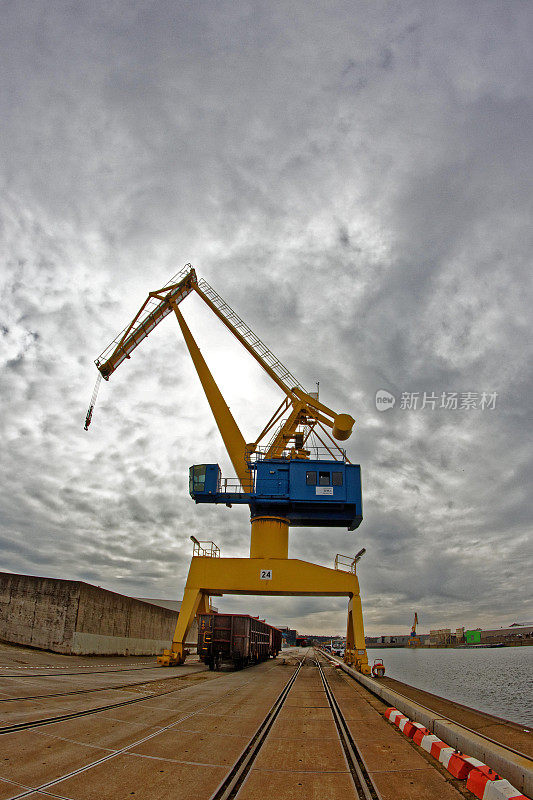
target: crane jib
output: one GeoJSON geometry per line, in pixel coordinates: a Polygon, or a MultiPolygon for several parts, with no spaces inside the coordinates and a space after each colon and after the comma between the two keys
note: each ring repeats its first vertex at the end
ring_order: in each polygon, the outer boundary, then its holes
{"type": "Polygon", "coordinates": [[[131,325],[122,332],[108,347],[95,362],[98,369],[106,381],[110,376],[125,359],[129,358],[133,351],[165,317],[171,313],[173,304],[178,304],[193,291],[193,284],[196,279],[195,271],[191,268],[179,283],[172,286],[168,292],[169,286],[159,292],[152,293],[145,302],[131,325]],[[161,300],[153,296],[164,293],[161,300]]]}
{"type": "MultiPolygon", "coordinates": [[[[215,419],[243,489],[249,485],[250,473],[246,463],[250,454],[258,451],[262,438],[270,433],[270,440],[266,454],[267,458],[309,459],[312,449],[321,446],[330,457],[346,462],[346,455],[334,440],[345,440],[350,436],[355,420],[348,414],[338,414],[318,400],[318,394],[308,394],[291,373],[219,294],[203,279],[198,279],[192,264],[187,264],[163,288],[149,292],[146,299],[128,326],[121,332],[96,360],[99,376],[107,380],[123,361],[130,358],[133,351],[165,317],[174,310],[215,419]],[[286,396],[255,442],[247,445],[178,307],[179,303],[194,291],[198,295],[260,365],[286,396]],[[312,445],[315,438],[320,444],[312,445]]],[[[95,392],[86,417],[86,430],[91,423],[96,396],[95,392]]]]}

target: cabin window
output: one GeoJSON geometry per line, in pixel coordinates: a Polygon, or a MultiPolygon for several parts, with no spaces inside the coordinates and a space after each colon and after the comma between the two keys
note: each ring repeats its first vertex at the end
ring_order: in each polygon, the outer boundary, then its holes
{"type": "Polygon", "coordinates": [[[202,492],[205,490],[206,470],[206,465],[195,465],[189,468],[189,491],[192,495],[195,492],[202,492]]]}
{"type": "Polygon", "coordinates": [[[332,474],[332,485],[335,486],[342,486],[343,484],[343,473],[338,471],[333,471],[332,474]]]}
{"type": "Polygon", "coordinates": [[[317,482],[317,475],[316,471],[307,471],[306,474],[306,484],[312,486],[316,486],[317,482]]]}
{"type": "Polygon", "coordinates": [[[330,484],[330,475],[329,471],[327,472],[321,472],[323,471],[319,472],[319,485],[322,486],[329,486],[330,484]]]}
{"type": "Polygon", "coordinates": [[[195,490],[203,491],[205,485],[206,475],[206,465],[197,465],[193,467],[193,482],[195,490]]]}

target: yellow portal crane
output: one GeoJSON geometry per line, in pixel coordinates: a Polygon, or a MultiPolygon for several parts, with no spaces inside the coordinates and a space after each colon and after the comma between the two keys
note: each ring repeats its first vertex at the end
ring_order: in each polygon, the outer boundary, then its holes
{"type": "Polygon", "coordinates": [[[151,292],[131,322],[95,361],[99,374],[85,423],[86,431],[91,422],[100,379],[108,380],[116,369],[168,314],[174,311],[238,480],[223,479],[218,464],[196,465],[190,468],[190,495],[198,503],[248,504],[251,511],[251,543],[249,559],[220,559],[218,548],[196,543],[172,647],[158,660],[165,665],[183,663],[185,638],[195,614],[209,609],[209,596],[227,593],[287,595],[346,595],[350,598],[346,655],[344,660],[369,673],[355,564],[356,560],[336,560],[335,570],[288,558],[288,527],[316,525],[356,528],[362,520],[360,467],[350,463],[336,442],[346,440],[352,432],[354,420],[348,413],[338,414],[319,401],[318,394],[306,392],[294,377],[206,281],[197,279],[195,270],[188,264],[161,289],[151,292]],[[253,442],[246,443],[178,307],[193,290],[255,359],[284,394],[281,404],[253,442]],[[311,447],[311,435],[321,443],[311,447]]]}
{"type": "Polygon", "coordinates": [[[418,622],[418,617],[417,612],[415,612],[410,634],[408,641],[408,646],[420,646],[421,642],[420,643],[420,639],[416,634],[416,630],[418,622]]]}

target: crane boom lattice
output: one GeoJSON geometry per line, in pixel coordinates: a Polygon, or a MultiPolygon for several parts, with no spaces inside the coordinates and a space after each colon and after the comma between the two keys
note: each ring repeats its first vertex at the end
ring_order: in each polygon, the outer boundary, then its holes
{"type": "Polygon", "coordinates": [[[172,312],[173,308],[172,303],[178,304],[193,291],[193,285],[196,280],[196,272],[188,263],[183,269],[169,280],[162,289],[155,292],[151,292],[132,322],[111,342],[95,361],[97,368],[106,380],[126,358],[130,358],[132,352],[166,316],[172,312]]]}

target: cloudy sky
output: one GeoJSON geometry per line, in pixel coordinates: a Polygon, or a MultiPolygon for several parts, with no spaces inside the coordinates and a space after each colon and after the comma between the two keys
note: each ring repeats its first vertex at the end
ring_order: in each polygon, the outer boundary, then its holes
{"type": "MultiPolygon", "coordinates": [[[[84,580],[130,595],[172,598],[182,593],[191,553],[190,535],[215,540],[227,557],[249,554],[248,509],[195,506],[187,494],[188,465],[219,461],[226,476],[233,473],[175,323],[170,316],[102,388],[89,433],[82,426],[97,372],[92,362],[153,291],[190,261],[311,391],[319,380],[322,401],[358,420],[347,453],[363,470],[364,520],[359,530],[293,529],[289,555],[331,566],[336,554],[368,549],[359,569],[367,633],[408,632],[415,609],[421,628],[496,625],[533,619],[526,572],[532,568],[528,500],[531,484],[531,252],[533,5],[529,2],[332,0],[283,2],[147,0],[2,0],[0,34],[1,413],[0,570],[84,580]],[[383,388],[397,398],[394,408],[377,411],[374,395],[383,388]]],[[[181,307],[248,440],[254,438],[282,397],[192,296],[181,307]]],[[[229,598],[218,601],[219,608],[249,611],[308,632],[343,631],[346,600],[229,598]]]]}

